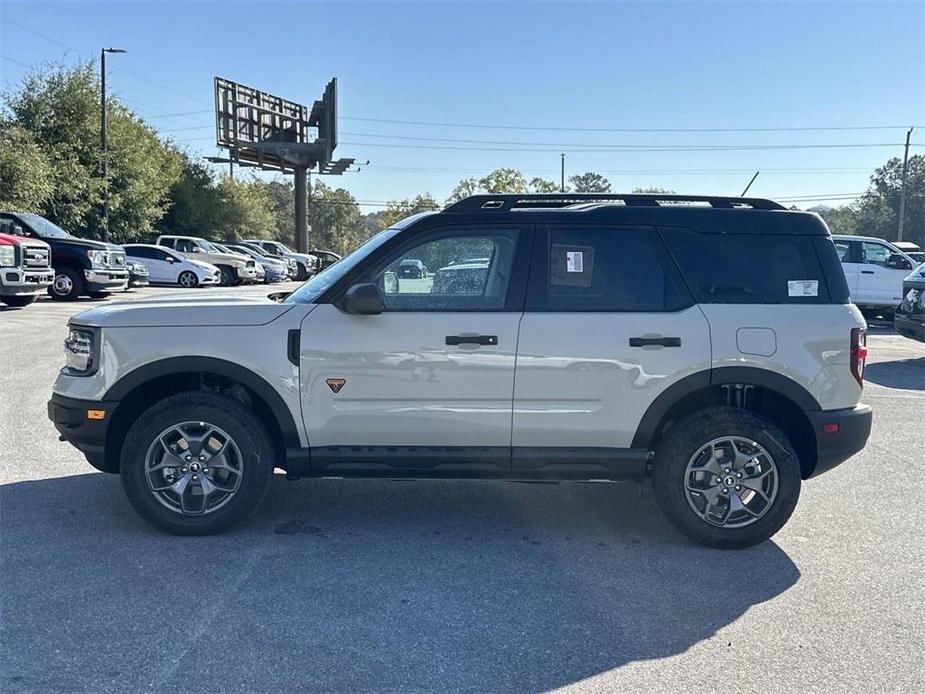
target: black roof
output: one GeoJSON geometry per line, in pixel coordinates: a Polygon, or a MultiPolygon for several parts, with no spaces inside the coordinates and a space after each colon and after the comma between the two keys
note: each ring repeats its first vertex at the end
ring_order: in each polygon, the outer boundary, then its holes
{"type": "Polygon", "coordinates": [[[770,200],[759,198],[646,194],[553,193],[549,194],[489,194],[470,196],[442,210],[437,216],[452,216],[455,221],[513,221],[546,224],[573,221],[686,227],[705,232],[816,235],[828,235],[829,231],[820,217],[814,213],[788,210],[785,206],[770,200]]]}

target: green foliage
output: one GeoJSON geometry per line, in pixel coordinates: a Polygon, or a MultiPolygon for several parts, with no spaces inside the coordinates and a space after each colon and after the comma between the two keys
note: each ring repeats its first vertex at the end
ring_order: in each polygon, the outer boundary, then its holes
{"type": "Polygon", "coordinates": [[[217,187],[221,202],[221,208],[210,234],[204,234],[216,239],[237,240],[245,238],[270,238],[273,234],[276,219],[265,183],[256,178],[247,179],[223,177],[217,187]]]}
{"type": "Polygon", "coordinates": [[[295,246],[295,217],[294,186],[291,180],[284,179],[274,179],[265,184],[267,194],[269,198],[270,206],[275,218],[272,237],[291,247],[295,246]]]}
{"type": "Polygon", "coordinates": [[[219,191],[207,166],[184,155],[182,161],[181,174],[169,191],[168,198],[170,203],[166,212],[157,225],[163,233],[198,236],[209,234],[221,213],[223,202],[219,191]]]}
{"type": "Polygon", "coordinates": [[[332,250],[342,255],[359,245],[367,236],[364,218],[353,195],[341,188],[334,189],[320,182],[313,185],[310,206],[310,216],[311,230],[309,243],[310,247],[325,250],[332,250]]]}
{"type": "Polygon", "coordinates": [[[609,193],[611,190],[611,184],[605,177],[598,173],[589,171],[584,173],[571,176],[569,180],[577,193],[609,193]]]}
{"type": "Polygon", "coordinates": [[[18,126],[0,126],[0,209],[27,210],[41,209],[45,202],[53,193],[51,166],[45,154],[29,132],[18,126]]]}
{"type": "MultiPolygon", "coordinates": [[[[99,133],[99,85],[94,64],[86,63],[73,68],[54,67],[26,78],[19,89],[6,97],[7,121],[29,133],[47,162],[51,192],[33,209],[80,236],[99,238],[102,209],[102,164],[99,133]]],[[[121,241],[135,239],[149,232],[168,207],[167,193],[181,174],[182,159],[174,147],[159,140],[155,132],[115,99],[107,101],[110,177],[110,226],[113,240],[121,241]]]]}
{"type": "Polygon", "coordinates": [[[631,193],[636,194],[657,194],[672,195],[677,194],[673,190],[656,187],[637,187],[632,189],[631,193]]]}
{"type": "Polygon", "coordinates": [[[560,186],[553,181],[539,177],[535,177],[530,180],[528,187],[530,193],[552,193],[559,192],[560,186]]]}
{"type": "Polygon", "coordinates": [[[430,194],[426,193],[407,199],[390,201],[384,211],[377,215],[377,222],[380,229],[384,229],[409,216],[422,212],[435,210],[439,209],[439,205],[430,194]]]}
{"type": "Polygon", "coordinates": [[[540,193],[559,192],[559,186],[555,182],[535,176],[528,182],[519,170],[511,168],[501,168],[490,172],[480,179],[468,178],[460,180],[445,203],[449,205],[476,194],[540,193]]]}

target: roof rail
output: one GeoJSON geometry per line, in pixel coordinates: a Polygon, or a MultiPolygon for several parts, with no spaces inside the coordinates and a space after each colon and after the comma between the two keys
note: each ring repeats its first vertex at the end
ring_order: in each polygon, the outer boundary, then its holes
{"type": "Polygon", "coordinates": [[[770,200],[759,198],[664,194],[576,193],[550,193],[546,194],[481,194],[468,197],[447,207],[442,211],[456,213],[495,212],[504,212],[516,210],[568,208],[580,206],[587,207],[589,203],[614,203],[636,207],[678,206],[690,203],[707,203],[713,208],[724,209],[787,210],[785,206],[770,200]]]}

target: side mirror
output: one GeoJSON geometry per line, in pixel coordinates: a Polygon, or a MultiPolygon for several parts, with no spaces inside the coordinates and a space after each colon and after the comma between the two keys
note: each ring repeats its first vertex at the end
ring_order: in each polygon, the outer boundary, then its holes
{"type": "Polygon", "coordinates": [[[286,292],[280,291],[282,292],[274,292],[267,295],[267,298],[274,302],[281,303],[288,295],[289,297],[290,292],[286,292]]]}
{"type": "Polygon", "coordinates": [[[166,259],[167,262],[171,264],[172,264],[177,261],[176,260],[173,256],[167,256],[166,259]]]}
{"type": "Polygon", "coordinates": [[[378,287],[371,283],[359,283],[350,287],[341,300],[339,308],[348,314],[361,315],[374,315],[381,314],[385,308],[382,296],[378,287]]]}
{"type": "Polygon", "coordinates": [[[893,269],[912,270],[912,263],[902,255],[894,253],[887,259],[886,266],[893,269]]]}

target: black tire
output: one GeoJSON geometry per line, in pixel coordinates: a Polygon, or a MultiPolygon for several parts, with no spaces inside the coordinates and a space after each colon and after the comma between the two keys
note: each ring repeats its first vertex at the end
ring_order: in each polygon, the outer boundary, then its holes
{"type": "Polygon", "coordinates": [[[81,273],[71,268],[64,268],[56,270],[53,282],[48,289],[48,293],[54,300],[71,301],[77,300],[81,295],[85,293],[85,280],[81,273]]]}
{"type": "Polygon", "coordinates": [[[653,462],[652,486],[655,497],[662,510],[675,527],[697,543],[721,549],[745,548],[766,541],[782,528],[796,507],[801,487],[801,470],[798,457],[791,443],[779,428],[757,413],[740,408],[714,407],[695,412],[675,423],[666,433],[657,448],[653,462]],[[685,478],[688,463],[695,454],[711,441],[724,436],[739,436],[756,442],[770,454],[777,469],[777,493],[767,511],[751,524],[740,527],[720,527],[701,518],[688,503],[685,478]]]}
{"type": "Polygon", "coordinates": [[[38,298],[36,294],[32,294],[28,295],[9,295],[0,297],[0,301],[9,307],[20,308],[25,307],[35,302],[38,298]]]}
{"type": "Polygon", "coordinates": [[[182,271],[178,277],[177,282],[178,286],[185,288],[196,288],[199,284],[199,280],[195,273],[191,271],[182,271]]]}
{"type": "Polygon", "coordinates": [[[157,403],[140,415],[127,434],[120,452],[120,474],[124,490],[131,504],[144,519],[161,530],[178,535],[207,535],[225,531],[243,520],[257,508],[265,496],[274,467],[274,450],[266,430],[252,411],[235,399],[212,392],[188,392],[171,396],[157,403]],[[223,506],[202,515],[188,515],[169,508],[160,502],[145,480],[145,461],[149,449],[165,429],[181,423],[201,421],[219,427],[229,434],[240,451],[242,469],[239,488],[223,506]]]}
{"type": "Polygon", "coordinates": [[[220,286],[233,286],[237,281],[237,273],[232,268],[222,265],[219,268],[221,275],[220,286]]]}
{"type": "MultiPolygon", "coordinates": [[[[90,298],[95,299],[103,299],[107,298],[112,294],[109,292],[89,292],[88,294],[90,298]]],[[[126,289],[125,291],[127,291],[127,287],[126,289]]]]}
{"type": "Polygon", "coordinates": [[[309,279],[310,275],[308,270],[306,266],[303,262],[297,262],[297,269],[298,267],[296,279],[299,281],[304,281],[309,279]]]}

